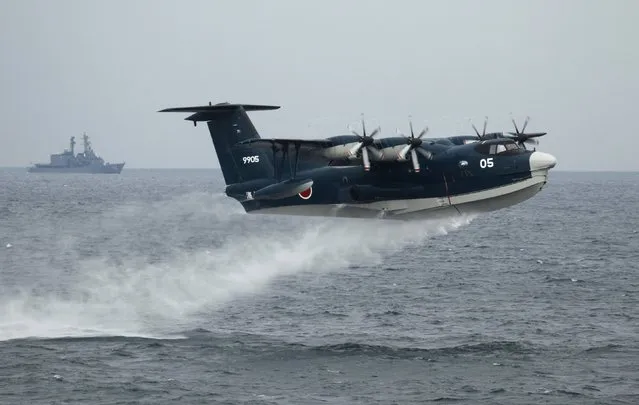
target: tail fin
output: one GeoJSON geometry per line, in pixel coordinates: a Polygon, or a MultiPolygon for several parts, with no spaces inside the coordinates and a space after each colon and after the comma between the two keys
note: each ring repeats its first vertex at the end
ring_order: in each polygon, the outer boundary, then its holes
{"type": "Polygon", "coordinates": [[[162,112],[192,112],[195,113],[184,119],[192,121],[196,126],[198,121],[206,121],[223,174],[226,185],[233,184],[256,179],[274,177],[274,167],[271,154],[263,150],[250,145],[238,145],[239,142],[251,139],[260,139],[260,136],[247,114],[246,111],[273,110],[281,107],[277,106],[219,103],[219,104],[206,106],[170,108],[159,111],[162,112]]]}

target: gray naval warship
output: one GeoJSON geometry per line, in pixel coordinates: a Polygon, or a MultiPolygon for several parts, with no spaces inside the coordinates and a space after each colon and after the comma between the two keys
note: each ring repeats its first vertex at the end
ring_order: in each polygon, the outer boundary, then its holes
{"type": "Polygon", "coordinates": [[[80,173],[103,174],[119,174],[126,163],[105,163],[103,159],[95,154],[92,148],[88,137],[85,132],[83,139],[84,152],[75,154],[75,136],[70,137],[70,149],[58,154],[54,154],[50,155],[50,163],[36,164],[29,168],[28,172],[33,173],[80,173]]]}

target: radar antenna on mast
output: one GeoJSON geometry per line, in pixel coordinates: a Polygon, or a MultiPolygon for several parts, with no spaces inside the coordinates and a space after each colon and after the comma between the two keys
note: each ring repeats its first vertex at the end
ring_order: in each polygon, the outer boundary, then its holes
{"type": "Polygon", "coordinates": [[[83,135],[84,153],[86,154],[92,151],[91,146],[88,135],[87,136],[85,131],[83,135]]]}

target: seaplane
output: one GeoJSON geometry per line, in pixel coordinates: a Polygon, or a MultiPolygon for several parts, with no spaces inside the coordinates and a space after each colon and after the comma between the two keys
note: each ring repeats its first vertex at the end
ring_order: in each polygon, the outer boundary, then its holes
{"type": "Polygon", "coordinates": [[[427,137],[428,126],[415,135],[411,119],[408,123],[408,135],[397,129],[395,136],[382,137],[380,126],[368,134],[363,116],[360,131],[350,128],[350,132],[319,139],[262,138],[248,116],[248,112],[280,109],[275,105],[237,104],[226,102],[201,106],[166,108],[158,112],[191,113],[184,119],[196,126],[200,122],[206,122],[226,186],[224,194],[240,203],[246,213],[404,220],[436,218],[484,213],[516,205],[536,195],[547,184],[549,172],[558,162],[553,155],[535,150],[545,132],[526,133],[528,116],[520,129],[513,118],[514,132],[486,132],[486,119],[481,134],[473,123],[474,134],[432,138],[427,137]]]}

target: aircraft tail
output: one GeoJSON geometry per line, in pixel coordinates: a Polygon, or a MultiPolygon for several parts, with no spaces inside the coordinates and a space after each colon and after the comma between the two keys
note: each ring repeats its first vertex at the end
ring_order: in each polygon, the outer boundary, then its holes
{"type": "Polygon", "coordinates": [[[263,149],[259,149],[251,145],[241,145],[237,143],[251,139],[261,139],[259,134],[248,116],[247,111],[273,110],[281,107],[277,106],[221,103],[207,106],[168,108],[159,112],[192,112],[195,113],[184,119],[191,121],[196,125],[201,121],[207,122],[209,130],[225,181],[226,185],[275,176],[272,156],[263,149]]]}

